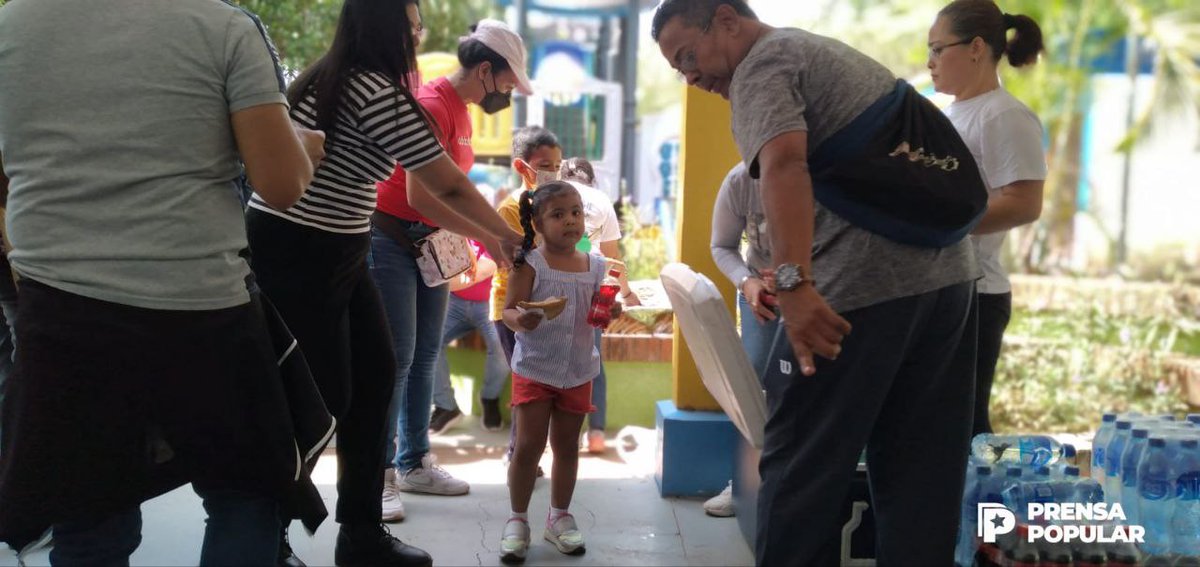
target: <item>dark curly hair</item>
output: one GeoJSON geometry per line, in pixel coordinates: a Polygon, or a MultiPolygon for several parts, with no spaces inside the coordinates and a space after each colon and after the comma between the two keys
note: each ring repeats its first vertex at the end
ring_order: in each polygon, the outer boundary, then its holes
{"type": "Polygon", "coordinates": [[[565,193],[578,193],[574,186],[564,181],[551,181],[540,185],[535,191],[525,191],[520,198],[520,220],[524,233],[524,241],[513,262],[515,269],[524,265],[526,256],[534,247],[536,232],[533,225],[533,219],[540,214],[542,205],[552,198],[565,193]]]}

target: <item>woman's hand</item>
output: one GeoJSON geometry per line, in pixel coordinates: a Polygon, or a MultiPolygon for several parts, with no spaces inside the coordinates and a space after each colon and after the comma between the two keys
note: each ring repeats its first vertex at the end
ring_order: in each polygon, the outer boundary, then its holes
{"type": "Polygon", "coordinates": [[[748,302],[755,317],[760,324],[775,320],[777,317],[773,309],[775,297],[768,289],[768,285],[764,280],[757,277],[751,277],[746,279],[742,286],[741,292],[748,302]]]}
{"type": "Polygon", "coordinates": [[[622,299],[625,305],[625,306],[632,307],[643,306],[639,296],[631,289],[628,294],[622,296],[622,299]]]}
{"type": "Polygon", "coordinates": [[[514,236],[503,241],[491,238],[483,239],[480,241],[488,252],[497,265],[497,269],[507,271],[512,269],[513,263],[516,253],[521,247],[523,243],[523,238],[513,232],[514,236]]]}

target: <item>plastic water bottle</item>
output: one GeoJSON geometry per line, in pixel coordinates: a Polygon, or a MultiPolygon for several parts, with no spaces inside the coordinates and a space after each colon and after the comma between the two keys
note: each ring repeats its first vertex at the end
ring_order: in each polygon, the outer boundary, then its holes
{"type": "Polygon", "coordinates": [[[1024,471],[1021,467],[1015,466],[1010,466],[1005,469],[1005,476],[1002,482],[1000,493],[1002,497],[1011,489],[1015,487],[1019,487],[1023,482],[1022,478],[1024,471]]]}
{"type": "Polygon", "coordinates": [[[1107,555],[1103,545],[1095,542],[1083,542],[1077,539],[1072,545],[1072,557],[1074,567],[1104,567],[1107,563],[1107,555]]]}
{"type": "Polygon", "coordinates": [[[1140,497],[1140,521],[1146,530],[1143,548],[1150,554],[1163,554],[1169,552],[1172,544],[1171,537],[1171,524],[1175,499],[1172,490],[1170,459],[1164,438],[1156,436],[1150,438],[1149,445],[1138,468],[1138,493],[1140,497]]]}
{"type": "Polygon", "coordinates": [[[977,466],[969,470],[963,498],[959,538],[956,546],[955,559],[957,564],[966,567],[971,567],[976,550],[976,540],[978,511],[978,504],[985,501],[987,488],[992,480],[992,468],[988,466],[977,466]]]}
{"type": "Polygon", "coordinates": [[[1103,487],[1093,479],[1089,478],[1084,478],[1073,483],[1074,491],[1072,499],[1069,501],[1084,504],[1096,504],[1104,502],[1104,496],[1103,487]]]}
{"type": "Polygon", "coordinates": [[[1138,487],[1137,476],[1140,459],[1148,443],[1149,430],[1139,426],[1133,430],[1132,436],[1121,456],[1120,480],[1121,486],[1119,500],[1124,510],[1129,525],[1139,525],[1138,487]]]}
{"type": "Polygon", "coordinates": [[[1115,431],[1116,413],[1105,413],[1102,418],[1102,422],[1093,439],[1092,446],[1092,456],[1090,472],[1090,476],[1098,482],[1104,484],[1104,459],[1106,446],[1110,442],[1115,431]]]}
{"type": "Polygon", "coordinates": [[[1104,545],[1108,557],[1107,561],[1107,565],[1139,565],[1142,555],[1134,543],[1128,542],[1115,542],[1104,545]]]}
{"type": "Polygon", "coordinates": [[[1035,435],[997,435],[984,433],[976,436],[972,441],[972,455],[989,463],[1008,463],[1041,466],[1053,464],[1063,458],[1063,445],[1049,436],[1035,435]]]}
{"type": "Polygon", "coordinates": [[[1073,557],[1072,550],[1069,544],[1062,542],[1050,542],[1045,540],[1041,540],[1035,544],[1039,559],[1038,567],[1063,565],[1065,566],[1072,565],[1073,561],[1073,557]]]}
{"type": "Polygon", "coordinates": [[[1074,465],[1062,464],[1062,466],[1056,465],[1055,467],[1051,467],[1051,480],[1068,480],[1072,482],[1077,481],[1081,474],[1080,468],[1074,465]]]}
{"type": "Polygon", "coordinates": [[[1120,499],[1120,469],[1121,459],[1127,439],[1132,429],[1132,421],[1120,419],[1116,422],[1113,436],[1105,449],[1104,466],[1104,472],[1105,478],[1104,485],[1106,500],[1109,504],[1117,503],[1120,499]]]}
{"type": "MultiPolygon", "coordinates": [[[[1103,567],[1107,561],[1107,555],[1102,544],[1095,542],[1084,542],[1076,539],[1072,546],[1072,556],[1075,567],[1103,567]]],[[[1073,494],[1068,501],[1081,504],[1096,504],[1104,502],[1104,494],[1102,485],[1095,479],[1089,477],[1073,481],[1073,494]]]]}
{"type": "Polygon", "coordinates": [[[1077,451],[1074,445],[1070,444],[1063,444],[1063,457],[1057,462],[1050,466],[1050,478],[1062,478],[1067,467],[1075,466],[1071,463],[1077,458],[1077,451]]]}
{"type": "Polygon", "coordinates": [[[1187,556],[1200,556],[1200,443],[1195,439],[1186,439],[1181,442],[1180,449],[1171,461],[1171,476],[1173,480],[1173,489],[1176,500],[1171,522],[1172,541],[1171,550],[1175,553],[1187,556]]]}
{"type": "Polygon", "coordinates": [[[1018,524],[1015,530],[1000,540],[1003,553],[1004,567],[1038,567],[1040,560],[1038,549],[1036,545],[1028,541],[1028,526],[1018,524]]]}
{"type": "Polygon", "coordinates": [[[611,310],[616,300],[616,297],[620,290],[619,276],[620,272],[613,268],[604,279],[599,289],[594,294],[588,314],[587,323],[592,326],[603,329],[608,327],[612,320],[611,310]]]}

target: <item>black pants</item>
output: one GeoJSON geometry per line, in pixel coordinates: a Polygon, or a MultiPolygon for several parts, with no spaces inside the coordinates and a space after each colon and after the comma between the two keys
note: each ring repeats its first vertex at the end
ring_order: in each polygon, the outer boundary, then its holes
{"type": "Polygon", "coordinates": [[[978,353],[976,371],[976,385],[972,437],[981,433],[989,433],[993,431],[990,421],[989,407],[991,390],[1004,334],[1011,317],[1012,307],[1012,293],[1002,294],[979,294],[979,324],[978,353]]]}
{"type": "Polygon", "coordinates": [[[837,524],[862,448],[866,446],[873,511],[876,521],[877,560],[880,565],[952,565],[970,427],[976,346],[976,313],[974,283],[968,282],[921,295],[895,300],[842,314],[854,326],[837,361],[818,359],[816,375],[803,377],[783,333],[778,336],[765,379],[769,414],[760,469],[762,483],[758,503],[756,563],[769,566],[828,564],[826,553],[839,540],[841,527],[837,524]]]}
{"type": "Polygon", "coordinates": [[[53,524],[95,521],[135,508],[142,502],[190,481],[201,492],[228,491],[259,495],[273,502],[291,481],[296,465],[291,423],[260,301],[252,295],[248,304],[217,310],[179,311],[145,309],[84,297],[27,278],[22,282],[17,367],[5,401],[0,480],[0,540],[23,546],[53,524]]]}
{"type": "Polygon", "coordinates": [[[340,235],[306,227],[251,208],[247,214],[247,226],[252,255],[251,264],[261,288],[277,308],[299,343],[330,413],[338,420],[336,445],[339,471],[336,519],[341,524],[377,524],[381,522],[380,494],[383,488],[384,452],[387,410],[393,392],[395,361],[381,297],[368,273],[369,234],[340,235]]]}

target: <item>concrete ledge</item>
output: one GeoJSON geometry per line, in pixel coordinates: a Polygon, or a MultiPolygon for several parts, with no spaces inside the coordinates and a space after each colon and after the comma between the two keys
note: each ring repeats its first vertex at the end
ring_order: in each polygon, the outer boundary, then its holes
{"type": "Polygon", "coordinates": [[[656,403],[656,423],[658,438],[656,479],[661,496],[701,496],[717,494],[724,489],[733,476],[739,435],[731,421],[722,412],[679,410],[671,400],[663,400],[656,403]]]}

